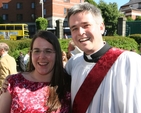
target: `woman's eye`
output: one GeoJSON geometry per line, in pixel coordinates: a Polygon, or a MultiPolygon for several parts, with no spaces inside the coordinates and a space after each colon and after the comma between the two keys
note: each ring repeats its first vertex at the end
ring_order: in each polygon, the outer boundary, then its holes
{"type": "Polygon", "coordinates": [[[32,51],[35,53],[39,53],[41,51],[37,50],[32,51]]]}
{"type": "Polygon", "coordinates": [[[52,51],[48,50],[44,51],[47,53],[52,53],[52,51]]]}

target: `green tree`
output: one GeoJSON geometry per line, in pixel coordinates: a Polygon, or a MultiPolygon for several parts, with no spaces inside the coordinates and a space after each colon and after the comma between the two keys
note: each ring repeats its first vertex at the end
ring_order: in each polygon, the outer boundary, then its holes
{"type": "Polygon", "coordinates": [[[96,2],[92,0],[85,0],[85,2],[87,2],[96,6],[97,6],[96,2]]]}
{"type": "Polygon", "coordinates": [[[47,19],[40,17],[39,17],[34,21],[36,22],[37,30],[46,30],[48,25],[48,23],[47,19]]]}
{"type": "Polygon", "coordinates": [[[99,8],[101,9],[103,18],[104,18],[104,22],[106,27],[107,33],[107,35],[115,35],[117,31],[117,27],[118,19],[120,16],[121,15],[119,11],[118,12],[118,7],[117,3],[113,2],[115,3],[110,3],[108,4],[102,0],[100,0],[99,4],[98,5],[99,8]]]}
{"type": "Polygon", "coordinates": [[[141,16],[137,16],[135,20],[137,20],[135,21],[141,20],[141,16]]]}
{"type": "Polygon", "coordinates": [[[135,21],[131,18],[133,17],[128,16],[127,19],[127,21],[135,21]]]}

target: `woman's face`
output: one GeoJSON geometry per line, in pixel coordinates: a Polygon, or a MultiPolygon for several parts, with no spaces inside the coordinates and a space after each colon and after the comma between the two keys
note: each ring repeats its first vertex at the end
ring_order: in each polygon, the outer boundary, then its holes
{"type": "Polygon", "coordinates": [[[38,37],[37,40],[36,38],[33,44],[32,55],[32,62],[35,68],[35,73],[36,73],[40,75],[44,75],[53,74],[55,61],[55,56],[56,54],[54,49],[52,45],[52,44],[49,43],[49,42],[42,38],[38,37]]]}

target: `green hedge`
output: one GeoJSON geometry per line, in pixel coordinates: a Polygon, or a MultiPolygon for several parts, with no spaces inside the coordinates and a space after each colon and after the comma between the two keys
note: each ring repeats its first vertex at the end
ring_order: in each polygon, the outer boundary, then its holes
{"type": "MultiPolygon", "coordinates": [[[[102,38],[110,45],[114,47],[123,48],[121,49],[129,50],[134,49],[138,52],[139,52],[138,49],[139,45],[134,39],[126,37],[114,36],[106,36],[102,38]]],[[[17,41],[9,40],[0,40],[0,42],[4,42],[8,44],[10,48],[9,54],[12,56],[13,56],[16,60],[18,56],[20,51],[23,52],[24,56],[28,51],[30,46],[31,40],[32,39],[22,39],[20,40],[15,40],[17,41]]],[[[67,39],[58,39],[60,43],[61,47],[61,49],[67,52],[68,44],[71,39],[71,38],[67,39]]]]}
{"type": "Polygon", "coordinates": [[[19,40],[0,40],[0,42],[4,42],[8,44],[10,49],[9,54],[15,58],[16,60],[19,55],[20,50],[22,52],[24,53],[22,54],[26,54],[28,52],[30,43],[31,41],[31,39],[23,39],[19,40]]]}
{"type": "Polygon", "coordinates": [[[129,37],[133,39],[140,45],[141,43],[141,34],[133,34],[129,36],[129,37]]]}
{"type": "Polygon", "coordinates": [[[111,37],[106,36],[105,38],[104,36],[104,40],[108,42],[108,44],[112,46],[113,47],[115,47],[127,50],[132,50],[132,49],[137,51],[138,53],[138,47],[139,45],[138,44],[134,39],[126,37],[115,36],[111,36],[111,37]]]}

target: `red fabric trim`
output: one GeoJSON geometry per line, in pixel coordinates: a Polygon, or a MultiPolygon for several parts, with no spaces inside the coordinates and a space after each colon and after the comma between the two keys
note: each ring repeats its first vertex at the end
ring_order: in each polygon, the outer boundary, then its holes
{"type": "Polygon", "coordinates": [[[118,57],[118,56],[124,51],[116,48],[111,48],[110,50],[109,48],[109,52],[108,50],[105,55],[102,56],[90,72],[84,81],[77,93],[74,100],[73,105],[72,113],[86,113],[86,111],[94,96],[97,90],[105,76],[110,68],[118,57]]]}

